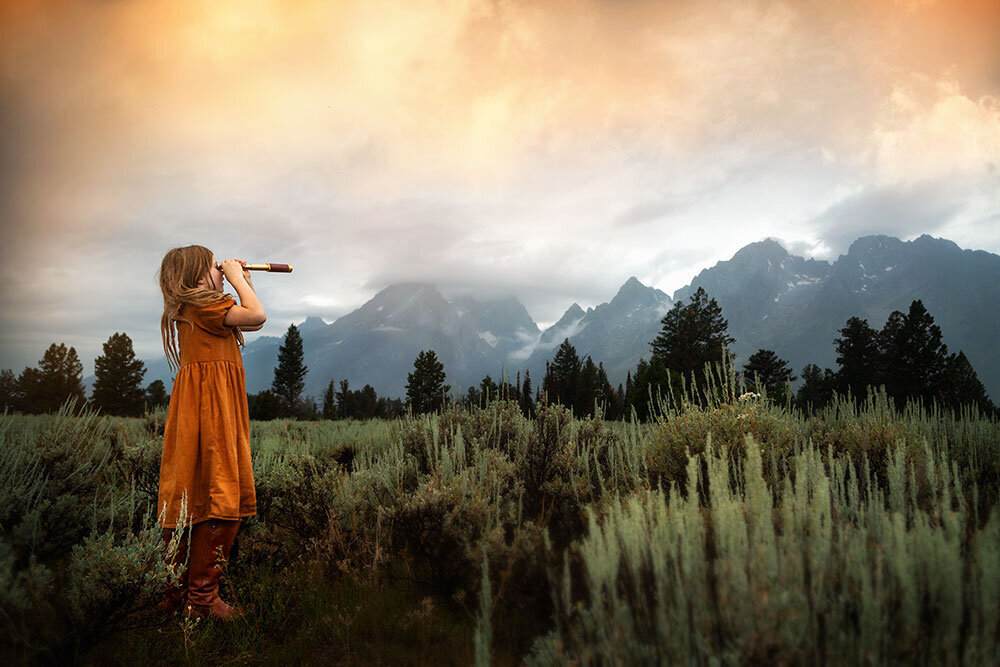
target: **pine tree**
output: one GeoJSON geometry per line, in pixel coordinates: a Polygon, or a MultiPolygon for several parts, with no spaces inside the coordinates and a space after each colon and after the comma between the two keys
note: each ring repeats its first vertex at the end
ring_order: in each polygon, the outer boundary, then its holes
{"type": "Polygon", "coordinates": [[[788,366],[788,362],[778,357],[773,350],[760,349],[751,355],[744,367],[744,381],[748,387],[753,387],[759,382],[770,397],[782,398],[779,394],[790,392],[790,383],[797,379],[788,366]]]}
{"type": "Polygon", "coordinates": [[[466,394],[464,402],[467,408],[472,408],[481,406],[482,402],[482,397],[478,388],[474,386],[470,386],[466,394]]]}
{"type": "Polygon", "coordinates": [[[169,396],[165,390],[165,386],[162,380],[156,379],[146,388],[146,397],[147,409],[154,409],[167,406],[169,403],[169,396]]]}
{"type": "Polygon", "coordinates": [[[653,356],[664,360],[666,368],[683,374],[685,378],[693,376],[698,388],[704,387],[704,366],[710,362],[722,362],[724,353],[729,354],[728,346],[736,340],[728,334],[728,322],[722,316],[722,312],[715,299],[709,299],[704,289],[699,287],[691,297],[688,305],[683,305],[680,301],[661,319],[662,329],[651,345],[653,356]]]}
{"type": "Polygon", "coordinates": [[[15,403],[17,410],[27,414],[37,414],[42,412],[45,402],[42,395],[43,391],[42,374],[37,368],[26,367],[17,378],[16,385],[15,403]]]}
{"type": "Polygon", "coordinates": [[[598,392],[600,387],[598,368],[588,354],[582,365],[574,390],[575,397],[574,410],[576,414],[582,416],[593,415],[595,412],[598,392]]]}
{"type": "Polygon", "coordinates": [[[882,362],[880,358],[879,337],[866,320],[856,317],[850,317],[840,332],[840,336],[834,340],[836,347],[839,369],[836,374],[836,389],[842,394],[850,393],[857,401],[867,397],[868,387],[881,384],[881,370],[882,362]]]}
{"type": "Polygon", "coordinates": [[[630,373],[631,383],[631,390],[627,389],[623,402],[623,410],[629,417],[633,409],[639,421],[645,421],[656,414],[656,402],[658,398],[666,397],[670,391],[671,373],[661,357],[653,356],[648,362],[644,359],[640,360],[634,374],[630,373]]]}
{"type": "Polygon", "coordinates": [[[296,326],[292,323],[288,329],[283,344],[279,349],[278,364],[274,371],[274,376],[270,390],[278,397],[282,404],[286,416],[298,416],[301,411],[301,397],[305,384],[304,379],[308,371],[303,362],[304,357],[302,339],[296,326]]]}
{"type": "Polygon", "coordinates": [[[249,419],[259,421],[267,421],[282,418],[284,410],[283,402],[270,390],[267,390],[248,396],[248,403],[249,419]]]}
{"type": "Polygon", "coordinates": [[[353,392],[350,390],[349,381],[346,378],[339,383],[339,390],[336,395],[337,403],[337,413],[339,418],[344,419],[355,416],[352,403],[353,392]]]}
{"type": "Polygon", "coordinates": [[[530,371],[526,370],[521,392],[521,411],[524,416],[530,416],[533,410],[532,386],[530,376],[530,371]]]}
{"type": "Polygon", "coordinates": [[[444,400],[444,394],[450,390],[450,386],[444,385],[445,376],[443,364],[439,362],[433,350],[420,351],[414,363],[414,371],[408,375],[406,389],[407,400],[414,413],[421,414],[438,411],[442,405],[444,400]]]}
{"type": "Polygon", "coordinates": [[[982,412],[986,414],[993,414],[996,410],[988,395],[984,386],[962,350],[957,355],[953,354],[949,357],[946,368],[938,399],[940,403],[957,410],[967,406],[974,405],[982,412]]]}
{"type": "Polygon", "coordinates": [[[322,413],[323,419],[332,420],[337,418],[336,393],[335,382],[331,380],[324,394],[322,413]]]}
{"type": "Polygon", "coordinates": [[[551,364],[547,366],[547,373],[543,384],[543,388],[550,403],[560,403],[565,406],[580,412],[582,407],[577,404],[578,386],[579,376],[583,366],[574,346],[570,344],[567,338],[561,343],[551,364]]]}
{"type": "Polygon", "coordinates": [[[374,389],[371,385],[367,384],[357,393],[359,411],[363,419],[371,419],[377,416],[378,397],[374,389]]]}
{"type": "Polygon", "coordinates": [[[32,398],[37,412],[55,412],[67,399],[74,398],[78,409],[83,408],[87,400],[83,390],[83,368],[75,348],[66,349],[66,345],[52,343],[39,363],[39,380],[32,398]]]}
{"type": "Polygon", "coordinates": [[[0,415],[6,411],[13,412],[18,409],[19,393],[17,379],[12,369],[3,369],[0,373],[0,415]]]}
{"type": "Polygon", "coordinates": [[[940,393],[948,362],[948,350],[942,339],[941,331],[920,300],[914,300],[906,315],[893,313],[883,330],[884,360],[886,390],[900,406],[909,398],[918,398],[928,403],[940,393]]]}
{"type": "Polygon", "coordinates": [[[131,339],[125,333],[114,333],[103,346],[104,354],[95,359],[95,382],[93,387],[92,404],[105,414],[120,416],[141,416],[145,407],[145,393],[141,384],[146,371],[143,362],[135,357],[131,339]]]}
{"type": "Polygon", "coordinates": [[[479,388],[479,401],[484,406],[487,404],[498,400],[499,388],[495,381],[491,377],[489,374],[482,379],[479,388]]]}
{"type": "Polygon", "coordinates": [[[836,376],[830,368],[822,369],[814,364],[809,364],[802,369],[803,384],[797,392],[795,400],[797,407],[805,412],[809,412],[821,409],[831,401],[836,386],[836,376]]]}

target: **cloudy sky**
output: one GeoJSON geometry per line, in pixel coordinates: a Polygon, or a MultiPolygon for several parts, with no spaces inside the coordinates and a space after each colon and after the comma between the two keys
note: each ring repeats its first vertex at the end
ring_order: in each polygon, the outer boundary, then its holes
{"type": "Polygon", "coordinates": [[[670,293],[749,242],[776,236],[795,254],[833,260],[859,235],[883,233],[909,239],[927,232],[963,246],[1000,253],[1000,3],[995,0],[693,1],[313,0],[26,0],[0,4],[0,222],[2,305],[0,369],[35,365],[52,341],[76,346],[89,376],[102,343],[119,330],[130,335],[141,358],[162,355],[158,325],[163,303],[154,276],[165,251],[177,245],[204,244],[222,258],[293,263],[295,273],[254,277],[270,320],[259,335],[283,335],[288,324],[316,314],[331,323],[395,281],[431,281],[445,291],[518,296],[541,325],[555,321],[574,300],[585,307],[609,300],[630,275],[670,293]]]}

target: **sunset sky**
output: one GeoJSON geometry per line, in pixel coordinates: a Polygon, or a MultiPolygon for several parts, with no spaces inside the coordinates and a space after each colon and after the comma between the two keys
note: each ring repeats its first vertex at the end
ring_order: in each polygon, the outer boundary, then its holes
{"type": "Polygon", "coordinates": [[[430,281],[447,294],[516,295],[541,325],[555,321],[574,300],[585,308],[609,300],[630,275],[670,293],[747,243],[775,236],[794,254],[833,260],[858,236],[881,233],[909,239],[924,233],[1000,254],[1000,0],[795,2],[626,0],[563,2],[223,0],[92,0],[0,3],[0,243],[3,249],[0,368],[34,367],[52,341],[75,346],[89,376],[102,345],[115,331],[128,333],[143,359],[162,355],[158,320],[164,304],[154,277],[164,253],[173,246],[201,243],[223,258],[292,263],[294,274],[254,276],[269,321],[258,335],[283,335],[289,324],[316,314],[331,323],[395,281],[430,281]]]}

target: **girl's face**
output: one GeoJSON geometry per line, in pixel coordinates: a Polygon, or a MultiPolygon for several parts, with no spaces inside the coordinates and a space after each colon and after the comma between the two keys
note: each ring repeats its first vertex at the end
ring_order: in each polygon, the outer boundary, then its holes
{"type": "Polygon", "coordinates": [[[213,254],[211,262],[211,269],[207,275],[199,279],[198,286],[217,291],[223,291],[223,285],[224,275],[219,267],[213,254]]]}

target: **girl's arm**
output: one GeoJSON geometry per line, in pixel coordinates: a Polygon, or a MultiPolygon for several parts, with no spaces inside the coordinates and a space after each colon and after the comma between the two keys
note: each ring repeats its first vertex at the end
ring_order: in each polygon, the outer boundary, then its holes
{"type": "Polygon", "coordinates": [[[227,313],[224,323],[229,326],[250,327],[261,325],[266,321],[266,314],[255,292],[247,281],[241,262],[235,259],[228,259],[221,263],[221,267],[226,278],[236,291],[240,299],[241,304],[232,306],[227,313]]]}
{"type": "MultiPolygon", "coordinates": [[[[244,269],[243,271],[243,275],[247,283],[251,290],[255,293],[255,289],[253,285],[251,277],[250,272],[244,269]]],[[[242,331],[246,332],[253,331],[258,331],[263,327],[263,323],[255,326],[243,326],[237,327],[242,331]]]]}

